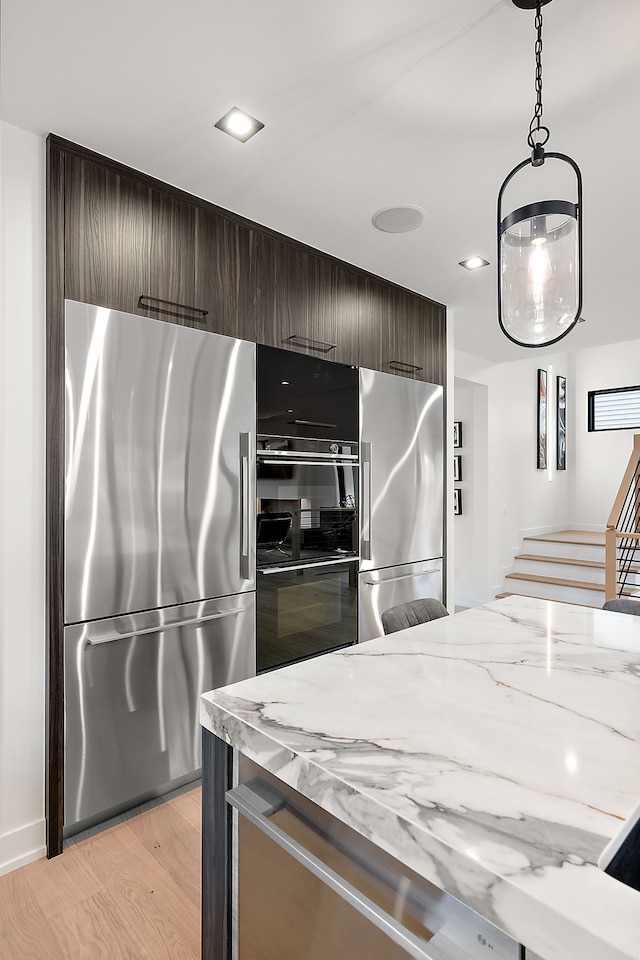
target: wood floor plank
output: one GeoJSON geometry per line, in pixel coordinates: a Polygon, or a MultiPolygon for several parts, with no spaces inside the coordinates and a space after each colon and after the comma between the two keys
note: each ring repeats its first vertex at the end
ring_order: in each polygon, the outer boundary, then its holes
{"type": "Polygon", "coordinates": [[[202,823],[202,805],[201,801],[202,791],[200,787],[172,799],[167,804],[179,812],[192,826],[200,832],[202,823]]]}
{"type": "Polygon", "coordinates": [[[200,911],[155,858],[148,852],[126,822],[84,841],[77,848],[102,882],[106,891],[154,960],[200,960],[200,911]]]}
{"type": "Polygon", "coordinates": [[[153,960],[131,927],[106,893],[102,892],[91,897],[59,914],[51,920],[52,933],[66,957],[75,960],[153,960]]]}
{"type": "Polygon", "coordinates": [[[49,860],[43,858],[25,867],[24,875],[36,898],[42,912],[48,920],[103,890],[101,882],[78,853],[76,848],[72,846],[65,851],[63,855],[49,860]]]}
{"type": "Polygon", "coordinates": [[[127,822],[129,828],[152,855],[164,868],[197,908],[201,906],[201,832],[187,821],[169,801],[127,822]]]}
{"type": "Polygon", "coordinates": [[[49,922],[40,909],[36,898],[27,880],[25,873],[28,867],[24,867],[0,878],[0,960],[70,960],[52,936],[49,922]]]}

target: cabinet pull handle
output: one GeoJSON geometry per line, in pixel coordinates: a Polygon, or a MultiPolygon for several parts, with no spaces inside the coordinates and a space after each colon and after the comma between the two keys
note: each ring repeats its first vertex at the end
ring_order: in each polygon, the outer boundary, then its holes
{"type": "Polygon", "coordinates": [[[416,365],[397,360],[391,360],[388,365],[391,369],[400,371],[405,372],[416,372],[421,371],[424,367],[416,365]]]}
{"type": "Polygon", "coordinates": [[[288,337],[282,339],[281,343],[289,343],[298,346],[304,346],[320,352],[327,353],[334,349],[336,349],[337,345],[322,341],[317,340],[294,334],[288,337]]]}
{"type": "Polygon", "coordinates": [[[189,305],[150,296],[151,295],[140,295],[138,302],[138,306],[150,306],[151,304],[144,303],[143,301],[150,301],[154,304],[160,304],[176,308],[198,314],[203,318],[207,316],[209,311],[201,308],[197,308],[189,305]]]}
{"type": "Polygon", "coordinates": [[[403,926],[401,922],[381,908],[356,887],[327,865],[314,854],[270,820],[271,816],[285,805],[284,799],[256,777],[247,784],[242,784],[226,792],[227,802],[264,834],[352,907],[416,960],[446,960],[447,955],[430,946],[420,937],[403,926]]]}

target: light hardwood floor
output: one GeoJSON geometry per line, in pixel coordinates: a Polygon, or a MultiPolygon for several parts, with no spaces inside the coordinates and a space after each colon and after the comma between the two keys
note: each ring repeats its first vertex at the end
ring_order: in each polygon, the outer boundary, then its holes
{"type": "Polygon", "coordinates": [[[201,789],[197,787],[147,811],[68,847],[62,855],[49,861],[42,859],[0,878],[0,960],[200,960],[201,789]]]}

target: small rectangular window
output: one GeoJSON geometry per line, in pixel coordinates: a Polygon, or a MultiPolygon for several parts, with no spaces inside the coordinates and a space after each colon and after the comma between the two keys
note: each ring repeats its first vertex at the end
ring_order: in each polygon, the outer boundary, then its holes
{"type": "Polygon", "coordinates": [[[640,386],[618,388],[588,392],[588,432],[610,430],[633,429],[640,429],[640,386]]]}

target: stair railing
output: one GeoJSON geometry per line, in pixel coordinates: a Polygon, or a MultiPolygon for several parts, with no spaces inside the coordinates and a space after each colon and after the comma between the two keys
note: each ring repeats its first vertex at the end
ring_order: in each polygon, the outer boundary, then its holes
{"type": "Polygon", "coordinates": [[[605,600],[625,595],[640,595],[640,579],[636,586],[636,577],[640,572],[640,434],[635,434],[632,453],[610,514],[605,535],[605,600]]]}

